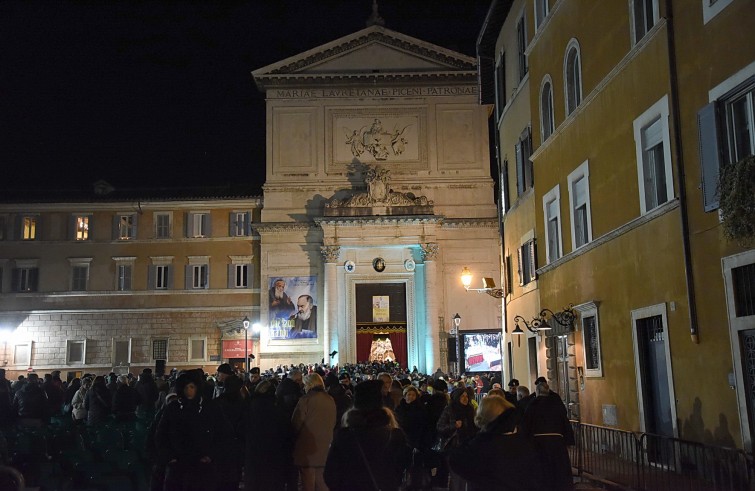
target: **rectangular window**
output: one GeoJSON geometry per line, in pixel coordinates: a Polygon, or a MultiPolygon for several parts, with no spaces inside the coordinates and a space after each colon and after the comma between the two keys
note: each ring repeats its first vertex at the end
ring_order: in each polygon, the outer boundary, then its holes
{"type": "Polygon", "coordinates": [[[562,253],[561,232],[560,203],[560,189],[558,184],[543,197],[543,206],[545,222],[545,231],[547,248],[546,251],[546,261],[550,263],[560,258],[562,253]]]}
{"type": "Polygon", "coordinates": [[[89,240],[90,226],[90,216],[86,215],[80,215],[74,217],[74,240],[80,241],[89,240]]]}
{"type": "Polygon", "coordinates": [[[132,280],[133,264],[118,264],[117,267],[117,291],[132,291],[132,280]]]}
{"type": "Polygon", "coordinates": [[[8,223],[7,218],[5,215],[0,215],[0,241],[6,240],[6,235],[8,223]]]}
{"type": "Polygon", "coordinates": [[[519,76],[520,83],[524,78],[528,71],[527,58],[525,53],[527,45],[525,17],[524,14],[519,20],[517,24],[517,41],[519,76]]]}
{"type": "Polygon", "coordinates": [[[86,348],[86,340],[67,340],[66,355],[66,364],[85,364],[86,348]]]}
{"type": "Polygon", "coordinates": [[[251,212],[239,212],[235,211],[230,213],[230,228],[229,235],[232,237],[251,236],[251,212]]]}
{"type": "Polygon", "coordinates": [[[23,216],[22,219],[22,226],[21,235],[23,240],[36,240],[37,236],[37,225],[38,217],[34,216],[23,216]]]}
{"type": "Polygon", "coordinates": [[[192,288],[197,289],[206,289],[208,286],[208,265],[191,265],[192,277],[192,288]]]}
{"type": "Polygon", "coordinates": [[[170,266],[166,265],[158,265],[154,267],[155,274],[155,278],[154,289],[168,289],[168,282],[169,278],[170,266]]]}
{"type": "Polygon", "coordinates": [[[539,29],[549,12],[549,7],[548,0],[535,0],[534,4],[535,10],[535,30],[539,29]]]}
{"type": "Polygon", "coordinates": [[[24,343],[22,344],[16,344],[14,347],[14,364],[27,367],[31,365],[31,343],[24,343]]]}
{"type": "Polygon", "coordinates": [[[73,265],[71,271],[71,291],[86,291],[88,282],[89,270],[89,265],[83,264],[73,265]]]}
{"type": "Polygon", "coordinates": [[[249,265],[245,264],[234,264],[235,274],[235,288],[248,288],[248,277],[249,265]]]}
{"type": "Polygon", "coordinates": [[[119,240],[131,240],[136,238],[136,214],[121,214],[116,216],[116,238],[119,240]]]}
{"type": "Polygon", "coordinates": [[[580,323],[582,334],[585,376],[590,377],[603,377],[600,342],[600,336],[597,305],[594,301],[574,307],[574,310],[579,313],[580,323]]]}
{"type": "Polygon", "coordinates": [[[206,338],[190,338],[189,343],[189,352],[188,356],[190,361],[202,361],[206,360],[206,338]]]}
{"type": "Polygon", "coordinates": [[[755,99],[753,96],[755,93],[755,87],[749,87],[748,89],[736,95],[725,102],[726,126],[728,141],[728,148],[729,162],[737,162],[748,156],[753,155],[755,146],[755,99]]]}
{"type": "Polygon", "coordinates": [[[131,361],[131,340],[119,340],[113,339],[113,367],[122,366],[128,366],[131,361]]]}
{"type": "Polygon", "coordinates": [[[503,162],[502,172],[500,178],[500,182],[501,196],[503,211],[505,214],[510,208],[510,200],[509,177],[509,163],[506,158],[503,162]]]}
{"type": "Polygon", "coordinates": [[[751,316],[755,315],[755,263],[737,267],[731,269],[732,277],[734,308],[737,317],[751,316]]]}
{"type": "Polygon", "coordinates": [[[589,191],[589,173],[588,162],[586,161],[568,175],[567,181],[569,185],[571,217],[572,249],[575,250],[583,246],[592,240],[590,196],[589,191]]]}
{"type": "Polygon", "coordinates": [[[502,117],[504,108],[505,108],[508,98],[506,91],[505,72],[505,53],[502,52],[498,60],[495,71],[495,83],[496,90],[495,90],[497,114],[498,120],[502,117]]]}
{"type": "Polygon", "coordinates": [[[160,239],[167,239],[171,237],[171,213],[155,213],[154,217],[155,227],[155,238],[160,239]]]}
{"type": "Polygon", "coordinates": [[[639,42],[652,28],[658,18],[658,9],[657,0],[631,0],[633,18],[634,36],[634,43],[639,42]]]}
{"type": "Polygon", "coordinates": [[[674,196],[671,164],[670,141],[668,122],[669,114],[668,97],[664,96],[633,122],[637,161],[641,213],[643,214],[671,200],[674,196]]]}
{"type": "Polygon", "coordinates": [[[152,339],[152,360],[168,360],[168,339],[152,339]]]}
{"type": "Polygon", "coordinates": [[[536,268],[537,270],[536,257],[535,240],[531,239],[523,244],[517,251],[519,282],[520,286],[524,286],[536,279],[536,268]]]}
{"type": "Polygon", "coordinates": [[[515,146],[515,152],[517,167],[517,187],[518,197],[534,186],[534,172],[533,165],[530,158],[532,153],[532,141],[531,130],[528,126],[523,132],[519,140],[515,146]]]}
{"type": "Polygon", "coordinates": [[[13,272],[13,281],[12,290],[15,292],[35,292],[38,288],[38,267],[21,267],[19,268],[15,268],[13,272]]]}
{"type": "Polygon", "coordinates": [[[210,213],[187,213],[187,237],[200,238],[210,236],[210,213]]]}

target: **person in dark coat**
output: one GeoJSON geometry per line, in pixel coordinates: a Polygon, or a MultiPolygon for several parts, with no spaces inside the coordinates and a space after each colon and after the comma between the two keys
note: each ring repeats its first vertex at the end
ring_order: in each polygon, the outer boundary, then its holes
{"type": "Polygon", "coordinates": [[[216,464],[218,483],[216,491],[229,491],[238,490],[242,475],[242,469],[244,462],[244,456],[245,446],[244,442],[247,406],[246,402],[242,396],[242,389],[245,393],[243,382],[239,377],[234,375],[224,381],[225,391],[215,400],[230,427],[231,432],[227,441],[224,445],[225,450],[223,456],[216,464]]]}
{"type": "Polygon", "coordinates": [[[408,446],[404,432],[399,428],[391,410],[383,407],[382,381],[373,380],[360,383],[355,388],[354,407],[344,415],[344,427],[337,430],[330,448],[324,473],[325,481],[331,491],[373,491],[377,489],[384,491],[397,490],[401,484],[404,471],[411,461],[411,448],[408,446]]]}
{"type": "Polygon", "coordinates": [[[45,381],[42,387],[47,397],[48,409],[48,413],[51,415],[56,415],[61,413],[65,400],[65,391],[63,388],[62,381],[60,378],[60,371],[54,371],[50,374],[45,375],[45,381]]]}
{"type": "MultiPolygon", "coordinates": [[[[286,415],[289,422],[290,422],[297,404],[303,393],[303,377],[302,372],[298,369],[292,369],[288,374],[279,384],[276,389],[276,400],[278,408],[286,415]]],[[[290,460],[285,471],[287,489],[294,491],[298,490],[299,471],[293,464],[293,460],[290,460]]]]}
{"type": "Polygon", "coordinates": [[[140,401],[140,397],[137,391],[129,385],[127,376],[123,375],[118,377],[118,386],[113,397],[112,407],[112,411],[117,421],[134,421],[136,416],[136,411],[140,401]]]}
{"type": "Polygon", "coordinates": [[[165,404],[156,412],[153,420],[148,429],[146,441],[146,456],[148,461],[152,462],[152,468],[150,484],[150,491],[163,491],[167,462],[161,459],[158,453],[155,438],[158,425],[163,416],[168,405],[178,397],[176,393],[172,392],[166,395],[165,404]]]}
{"type": "Polygon", "coordinates": [[[139,413],[145,417],[150,418],[153,413],[154,415],[156,402],[160,396],[158,387],[154,379],[150,368],[145,368],[140,375],[134,387],[140,398],[140,403],[138,409],[139,413]]]}
{"type": "MultiPolygon", "coordinates": [[[[437,424],[440,417],[449,402],[448,387],[447,383],[441,379],[431,380],[432,394],[426,394],[422,397],[422,401],[427,410],[428,416],[428,437],[431,446],[438,439],[437,424]]],[[[447,487],[448,481],[448,470],[446,462],[439,453],[434,455],[430,455],[431,459],[426,459],[426,463],[429,467],[437,469],[433,479],[433,487],[447,487]]]]}
{"type": "Polygon", "coordinates": [[[70,413],[70,411],[73,398],[78,390],[81,388],[81,379],[77,377],[73,378],[68,386],[65,390],[64,401],[64,411],[67,406],[70,413]]]}
{"type": "Polygon", "coordinates": [[[350,409],[352,405],[352,398],[350,394],[348,394],[344,386],[340,384],[338,378],[334,372],[330,372],[325,378],[325,384],[327,393],[332,397],[336,405],[336,428],[340,427],[342,418],[346,411],[350,409]]]}
{"type": "Polygon", "coordinates": [[[0,368],[0,426],[5,426],[10,424],[14,420],[13,407],[13,398],[11,384],[6,378],[6,374],[5,369],[0,368]]]}
{"type": "MultiPolygon", "coordinates": [[[[286,489],[286,476],[285,471],[293,466],[292,459],[293,442],[290,420],[284,409],[277,405],[275,394],[276,386],[269,380],[263,380],[257,386],[251,399],[246,428],[246,456],[244,478],[245,482],[244,489],[250,491],[276,491],[286,489]]],[[[295,487],[291,490],[296,491],[295,487]]]]}
{"type": "Polygon", "coordinates": [[[532,441],[515,430],[515,408],[502,396],[490,395],[482,399],[475,418],[475,424],[480,428],[480,432],[466,444],[452,450],[449,455],[449,463],[452,470],[468,482],[468,491],[486,491],[491,490],[510,491],[534,491],[542,489],[541,474],[537,469],[539,464],[532,441]],[[484,462],[495,462],[495,465],[480,465],[484,462]]]}
{"type": "Polygon", "coordinates": [[[168,405],[158,425],[155,436],[156,448],[161,460],[168,463],[165,480],[165,491],[204,491],[214,489],[216,481],[215,465],[221,456],[222,445],[227,439],[231,431],[214,400],[207,400],[200,395],[201,387],[193,374],[183,373],[176,381],[176,392],[179,398],[168,405]]]}
{"type": "Polygon", "coordinates": [[[40,426],[49,422],[49,408],[46,394],[39,384],[38,374],[32,373],[28,377],[28,381],[15,394],[13,401],[13,410],[21,424],[33,426],[40,426]]]}
{"type": "MultiPolygon", "coordinates": [[[[476,434],[478,430],[474,422],[475,412],[474,407],[471,405],[469,396],[466,388],[456,388],[451,395],[451,402],[444,410],[439,419],[437,425],[438,434],[444,439],[444,447],[449,450],[469,442],[476,434]]],[[[461,476],[455,475],[452,470],[449,488],[450,491],[459,490],[463,490],[466,484],[461,476]]]]}
{"type": "Polygon", "coordinates": [[[406,435],[408,442],[411,447],[425,452],[430,447],[430,441],[428,437],[429,431],[429,416],[427,410],[420,400],[419,390],[410,385],[403,389],[404,396],[395,411],[395,415],[399,425],[406,435]]]}
{"type": "Polygon", "coordinates": [[[543,489],[562,490],[568,490],[573,489],[573,483],[570,458],[567,449],[567,445],[574,445],[574,433],[567,416],[566,409],[560,398],[553,396],[547,383],[543,382],[536,386],[536,397],[529,405],[522,418],[520,425],[523,435],[532,439],[541,461],[541,468],[549,470],[544,474],[545,480],[543,489]]]}
{"type": "Polygon", "coordinates": [[[104,377],[98,375],[93,381],[91,389],[87,392],[84,403],[84,407],[87,412],[87,424],[91,426],[99,424],[107,420],[111,413],[112,401],[111,394],[106,385],[104,377]]]}

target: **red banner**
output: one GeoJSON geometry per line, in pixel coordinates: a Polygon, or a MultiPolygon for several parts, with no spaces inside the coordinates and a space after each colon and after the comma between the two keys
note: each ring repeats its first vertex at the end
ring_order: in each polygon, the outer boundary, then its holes
{"type": "Polygon", "coordinates": [[[252,354],[253,348],[253,342],[251,338],[247,340],[246,351],[244,345],[244,340],[239,339],[239,340],[234,339],[232,340],[222,340],[222,358],[226,359],[237,358],[244,358],[248,354],[252,354]]]}

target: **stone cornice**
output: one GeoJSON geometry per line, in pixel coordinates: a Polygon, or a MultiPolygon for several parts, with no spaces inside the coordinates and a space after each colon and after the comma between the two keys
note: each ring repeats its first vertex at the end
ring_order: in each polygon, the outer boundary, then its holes
{"type": "Polygon", "coordinates": [[[361,84],[370,83],[389,85],[396,84],[416,83],[420,81],[458,83],[467,83],[471,84],[476,82],[476,72],[472,71],[456,72],[441,71],[443,72],[412,72],[390,73],[319,73],[259,75],[255,78],[261,89],[283,86],[310,86],[314,84],[331,84],[335,85],[357,83],[361,84]]]}
{"type": "Polygon", "coordinates": [[[466,218],[452,219],[446,218],[442,225],[443,229],[482,228],[498,228],[498,223],[497,218],[466,218]]]}
{"type": "Polygon", "coordinates": [[[317,228],[313,223],[309,222],[269,222],[267,223],[256,223],[252,224],[252,228],[261,235],[284,233],[296,233],[307,232],[317,228]]]}
{"type": "Polygon", "coordinates": [[[576,250],[569,253],[556,260],[543,266],[536,271],[538,275],[542,275],[554,270],[560,266],[585,254],[621,236],[638,228],[651,221],[677,209],[681,206],[678,198],[676,198],[646,213],[597,238],[576,250]]]}
{"type": "Polygon", "coordinates": [[[442,224],[445,218],[441,216],[426,216],[408,215],[406,216],[352,217],[330,217],[316,218],[314,222],[320,226],[345,226],[350,227],[373,226],[415,225],[418,224],[442,224]]]}

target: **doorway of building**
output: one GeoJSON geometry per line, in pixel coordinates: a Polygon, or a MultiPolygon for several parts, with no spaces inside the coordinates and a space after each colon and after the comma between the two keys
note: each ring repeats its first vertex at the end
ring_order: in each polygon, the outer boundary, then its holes
{"type": "Polygon", "coordinates": [[[402,367],[407,367],[408,358],[407,345],[407,324],[406,283],[361,283],[356,285],[355,296],[357,361],[360,363],[383,360],[397,363],[402,367]]]}
{"type": "Polygon", "coordinates": [[[745,397],[747,405],[748,423],[748,428],[750,435],[750,442],[755,441],[755,428],[752,426],[755,421],[755,329],[750,329],[740,332],[740,339],[742,367],[742,373],[744,377],[744,389],[746,393],[745,397]]]}

